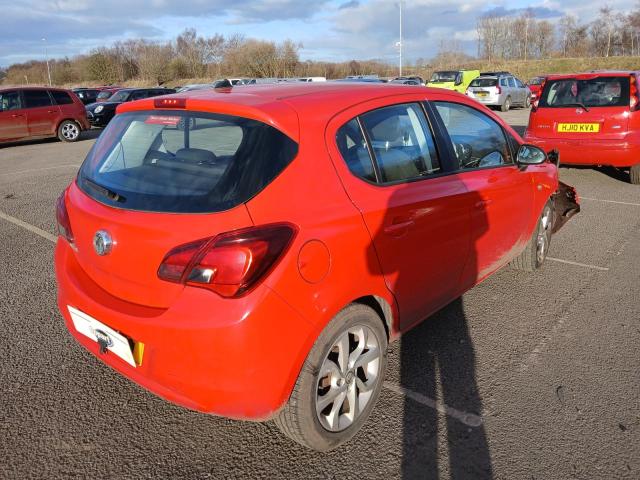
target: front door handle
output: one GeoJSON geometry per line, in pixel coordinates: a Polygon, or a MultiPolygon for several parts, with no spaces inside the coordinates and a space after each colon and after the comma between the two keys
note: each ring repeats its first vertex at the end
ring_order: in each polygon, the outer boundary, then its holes
{"type": "Polygon", "coordinates": [[[389,235],[396,236],[400,236],[407,232],[409,228],[410,228],[416,224],[413,220],[403,221],[395,222],[388,226],[384,227],[384,233],[389,235]]]}

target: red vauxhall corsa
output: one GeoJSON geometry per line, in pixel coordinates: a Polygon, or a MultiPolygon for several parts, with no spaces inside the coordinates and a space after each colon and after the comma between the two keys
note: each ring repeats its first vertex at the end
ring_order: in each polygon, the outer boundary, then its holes
{"type": "Polygon", "coordinates": [[[90,128],[84,105],[74,93],[68,90],[48,87],[17,87],[0,89],[0,143],[50,137],[58,137],[61,141],[70,142],[77,141],[82,131],[90,128]]]}
{"type": "Polygon", "coordinates": [[[608,71],[568,75],[555,75],[547,77],[538,99],[532,108],[528,127],[525,134],[525,141],[539,146],[544,149],[556,149],[560,152],[560,163],[576,165],[602,165],[629,169],[631,183],[640,184],[640,95],[639,90],[640,72],[621,72],[608,71]]]}
{"type": "Polygon", "coordinates": [[[320,450],[330,450],[352,437],[367,419],[382,388],[388,343],[508,263],[529,271],[539,268],[545,259],[552,232],[579,209],[573,189],[558,183],[557,168],[539,148],[523,145],[519,136],[493,113],[455,92],[411,86],[309,83],[204,90],[123,104],[89,153],[75,180],[56,203],[59,235],[55,256],[59,306],[68,328],[77,341],[111,367],[161,397],[188,408],[238,419],[274,420],[284,433],[303,445],[320,450]]]}

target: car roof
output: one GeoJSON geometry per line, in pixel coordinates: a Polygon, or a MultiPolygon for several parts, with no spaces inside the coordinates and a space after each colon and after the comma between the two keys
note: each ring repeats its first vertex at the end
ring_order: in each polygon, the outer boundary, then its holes
{"type": "MultiPolygon", "coordinates": [[[[236,86],[228,88],[197,90],[172,94],[163,98],[183,98],[187,100],[187,110],[242,116],[258,120],[271,125],[297,140],[299,136],[299,118],[310,118],[327,121],[341,111],[363,102],[398,95],[418,94],[426,98],[430,93],[442,94],[442,90],[428,87],[383,83],[321,82],[285,82],[276,84],[263,84],[236,86]]],[[[141,110],[153,110],[157,97],[123,104],[118,107],[118,113],[141,110]]]]}
{"type": "Polygon", "coordinates": [[[14,87],[4,87],[0,88],[0,92],[8,91],[23,90],[42,90],[44,89],[49,90],[62,91],[69,92],[70,90],[62,88],[57,87],[43,86],[16,86],[14,87]]]}

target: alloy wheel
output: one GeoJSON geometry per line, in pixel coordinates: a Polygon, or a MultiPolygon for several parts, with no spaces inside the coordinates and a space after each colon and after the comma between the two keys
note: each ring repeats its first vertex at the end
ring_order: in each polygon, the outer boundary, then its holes
{"type": "Polygon", "coordinates": [[[79,130],[78,126],[73,123],[66,123],[62,128],[62,134],[65,139],[70,140],[75,140],[79,135],[79,130]]]}
{"type": "Polygon", "coordinates": [[[327,353],[320,369],[315,400],[316,414],[323,428],[332,432],[337,432],[347,429],[359,416],[371,399],[377,383],[380,378],[381,358],[382,354],[378,340],[373,330],[364,325],[357,325],[342,333],[336,340],[327,353]]]}
{"type": "Polygon", "coordinates": [[[538,264],[542,264],[546,257],[549,247],[552,223],[552,211],[550,207],[546,206],[540,221],[540,225],[536,241],[536,259],[538,264]]]}

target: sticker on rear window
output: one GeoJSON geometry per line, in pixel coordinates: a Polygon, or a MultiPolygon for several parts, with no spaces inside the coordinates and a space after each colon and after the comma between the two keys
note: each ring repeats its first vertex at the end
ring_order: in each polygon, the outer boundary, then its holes
{"type": "Polygon", "coordinates": [[[146,124],[152,124],[170,126],[177,126],[180,120],[180,117],[172,116],[166,116],[150,115],[145,121],[146,124]]]}

